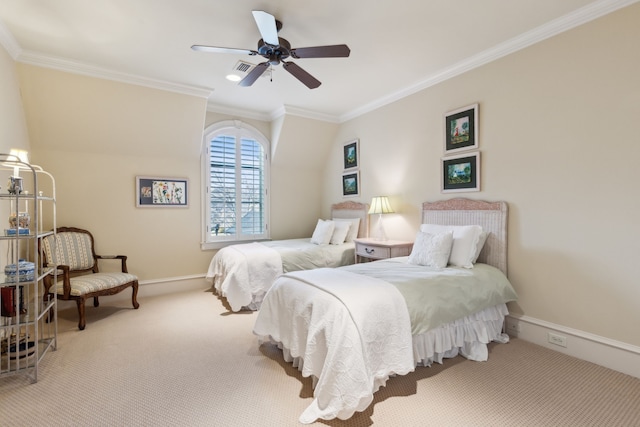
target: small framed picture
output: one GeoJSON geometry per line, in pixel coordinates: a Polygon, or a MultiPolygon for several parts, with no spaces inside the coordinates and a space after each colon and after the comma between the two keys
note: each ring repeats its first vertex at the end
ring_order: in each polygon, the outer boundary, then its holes
{"type": "Polygon", "coordinates": [[[442,193],[480,191],[480,151],[445,157],[442,158],[442,168],[441,172],[442,188],[442,193]]]}
{"type": "Polygon", "coordinates": [[[156,177],[136,176],[136,207],[188,207],[188,178],[168,178],[156,177]]]}
{"type": "Polygon", "coordinates": [[[444,127],[445,141],[445,145],[444,152],[448,154],[465,150],[478,149],[478,104],[474,104],[456,110],[445,113],[444,127]]]}
{"type": "Polygon", "coordinates": [[[359,195],[359,172],[355,172],[345,173],[342,176],[342,189],[344,197],[357,196],[359,195]]]}
{"type": "Polygon", "coordinates": [[[346,170],[358,167],[359,159],[359,155],[358,142],[360,142],[356,139],[349,142],[344,145],[343,150],[344,169],[346,170]]]}

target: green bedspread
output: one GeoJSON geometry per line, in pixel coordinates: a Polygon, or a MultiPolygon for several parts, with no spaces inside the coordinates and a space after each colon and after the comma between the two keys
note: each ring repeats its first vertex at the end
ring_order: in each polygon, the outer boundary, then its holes
{"type": "Polygon", "coordinates": [[[493,306],[516,300],[518,296],[506,276],[498,268],[478,263],[473,269],[455,268],[436,269],[407,263],[407,257],[397,258],[342,267],[352,272],[374,277],[384,280],[396,286],[405,299],[411,321],[412,335],[417,335],[428,331],[440,325],[448,323],[493,306]]]}

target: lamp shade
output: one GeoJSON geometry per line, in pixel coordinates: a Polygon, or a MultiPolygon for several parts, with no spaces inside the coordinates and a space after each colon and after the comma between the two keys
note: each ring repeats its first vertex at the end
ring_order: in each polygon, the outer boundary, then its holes
{"type": "Polygon", "coordinates": [[[29,164],[29,162],[28,151],[24,150],[16,149],[12,149],[11,148],[10,153],[7,157],[7,160],[13,161],[17,161],[29,164]]]}
{"type": "Polygon", "coordinates": [[[15,149],[11,149],[9,155],[4,155],[6,158],[1,165],[9,167],[13,167],[13,176],[18,177],[20,169],[25,169],[28,167],[23,164],[29,164],[28,152],[25,150],[15,149]]]}
{"type": "Polygon", "coordinates": [[[380,214],[395,213],[391,207],[387,196],[376,196],[372,198],[372,199],[368,213],[371,214],[380,214]]]}

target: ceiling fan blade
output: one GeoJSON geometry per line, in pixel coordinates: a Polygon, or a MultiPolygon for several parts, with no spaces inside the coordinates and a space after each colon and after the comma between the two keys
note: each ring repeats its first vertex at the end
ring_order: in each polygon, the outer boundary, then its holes
{"type": "Polygon", "coordinates": [[[246,87],[250,86],[267,70],[270,65],[270,62],[264,62],[256,65],[238,84],[239,86],[246,87]]]}
{"type": "Polygon", "coordinates": [[[212,53],[224,53],[241,54],[256,55],[259,53],[253,50],[247,49],[231,48],[210,46],[200,45],[192,45],[191,50],[212,53]]]}
{"type": "Polygon", "coordinates": [[[295,63],[291,62],[284,62],[283,60],[282,64],[283,68],[295,77],[310,89],[314,89],[320,86],[321,82],[314,77],[295,63]]]}
{"type": "Polygon", "coordinates": [[[276,19],[271,15],[266,12],[262,11],[252,11],[255,20],[263,40],[266,43],[273,46],[279,46],[278,33],[276,19]]]}
{"type": "Polygon", "coordinates": [[[344,44],[334,45],[310,47],[298,48],[291,49],[290,52],[291,56],[295,58],[317,58],[340,57],[348,57],[350,54],[350,50],[348,46],[344,44]]]}

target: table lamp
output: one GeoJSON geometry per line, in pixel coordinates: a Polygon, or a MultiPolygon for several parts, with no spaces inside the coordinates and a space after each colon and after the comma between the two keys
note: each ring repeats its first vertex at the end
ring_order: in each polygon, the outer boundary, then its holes
{"type": "Polygon", "coordinates": [[[377,240],[386,241],[387,237],[383,226],[382,219],[382,214],[395,213],[391,207],[387,196],[376,196],[372,198],[368,214],[378,214],[379,216],[374,233],[373,237],[377,240]]]}

